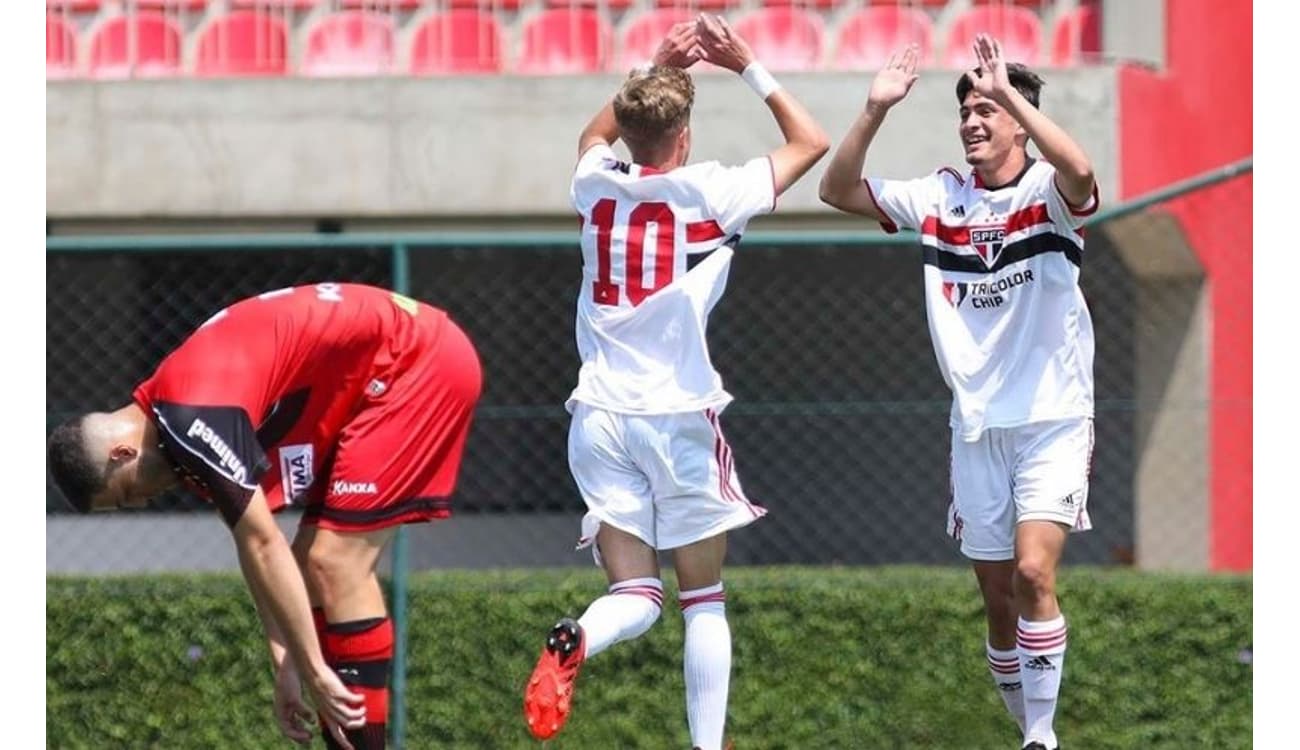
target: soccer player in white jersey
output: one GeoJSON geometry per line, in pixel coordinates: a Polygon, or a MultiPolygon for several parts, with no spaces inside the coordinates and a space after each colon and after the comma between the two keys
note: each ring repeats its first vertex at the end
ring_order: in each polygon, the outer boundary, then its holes
{"type": "Polygon", "coordinates": [[[1069,532],[1090,528],[1086,507],[1092,441],[1094,344],[1090,316],[1078,284],[1084,242],[1080,225],[1099,206],[1092,164],[1077,142],[1037,109],[1042,80],[1022,65],[1005,62],[998,42],[981,34],[973,44],[979,67],[958,80],[959,133],[971,172],[965,176],[948,167],[916,180],[862,179],[866,151],[889,109],[903,99],[916,80],[917,48],[901,50],[873,80],[865,107],[838,148],[821,183],[821,199],[836,208],[878,220],[887,232],[904,227],[921,233],[927,315],[938,364],[953,394],[951,462],[953,494],[947,528],[972,563],[986,604],[988,664],[1009,710],[1021,727],[1023,748],[1050,750],[1059,747],[1053,727],[1068,632],[1055,595],[1056,570],[1069,532]],[[1043,158],[1035,160],[1026,151],[1031,139],[1043,158]]]}
{"type": "Polygon", "coordinates": [[[718,416],[731,399],[712,365],[706,343],[707,316],[722,294],[735,248],[750,218],[773,211],[776,199],[830,150],[827,136],[807,111],[756,62],[746,42],[720,17],[703,16],[673,28],[658,50],[652,66],[631,72],[613,99],[581,131],[570,199],[581,218],[582,276],[575,329],[581,362],[577,385],[566,405],[571,412],[569,466],[589,511],[582,522],[584,544],[594,541],[596,557],[609,578],[609,593],[595,600],[578,620],[562,619],[551,631],[525,693],[525,713],[532,735],[544,740],[557,734],[567,717],[580,664],[612,645],[644,634],[660,616],[663,592],[656,550],[671,550],[685,624],[684,668],[688,722],[693,745],[701,750],[722,749],[732,648],[721,577],[727,531],[750,524],[766,512],[745,497],[718,416]],[[695,89],[686,68],[701,58],[741,75],[769,107],[787,143],[736,168],[709,161],[687,165],[691,142],[690,114],[695,89]],[[627,145],[632,161],[621,161],[611,147],[620,138],[627,145]]]}

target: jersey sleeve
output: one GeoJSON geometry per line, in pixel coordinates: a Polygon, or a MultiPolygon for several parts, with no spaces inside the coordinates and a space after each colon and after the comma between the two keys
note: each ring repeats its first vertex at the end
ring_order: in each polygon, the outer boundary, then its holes
{"type": "Polygon", "coordinates": [[[895,233],[901,228],[919,232],[926,216],[930,214],[936,206],[940,178],[936,173],[925,177],[911,180],[894,180],[878,178],[865,178],[864,182],[878,211],[885,218],[879,223],[886,233],[895,233]]]}
{"type": "Polygon", "coordinates": [[[590,147],[580,157],[574,172],[570,190],[570,199],[572,207],[581,214],[583,210],[581,204],[581,184],[585,179],[619,161],[617,156],[611,146],[603,143],[599,143],[590,147]]]}
{"type": "Polygon", "coordinates": [[[244,513],[260,478],[270,466],[268,459],[258,442],[256,431],[246,411],[241,407],[218,406],[197,406],[165,401],[154,401],[151,405],[164,449],[189,480],[210,497],[229,526],[233,527],[244,513]]]}
{"type": "Polygon", "coordinates": [[[1056,182],[1057,170],[1045,161],[1039,161],[1040,167],[1031,170],[1027,176],[1028,188],[1033,190],[1036,196],[1046,202],[1050,217],[1055,224],[1075,229],[1081,226],[1085,220],[1099,209],[1099,192],[1095,180],[1092,193],[1086,203],[1080,207],[1071,206],[1061,192],[1056,182]]]}
{"type": "Polygon", "coordinates": [[[775,189],[773,168],[769,156],[755,158],[738,167],[724,167],[715,163],[701,175],[702,179],[701,188],[710,214],[728,235],[741,231],[747,222],[756,215],[770,213],[775,209],[775,189]]]}

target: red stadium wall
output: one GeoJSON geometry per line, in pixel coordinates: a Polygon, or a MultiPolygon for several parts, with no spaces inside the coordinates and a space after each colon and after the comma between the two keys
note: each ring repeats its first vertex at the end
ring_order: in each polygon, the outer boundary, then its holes
{"type": "MultiPolygon", "coordinates": [[[[1133,65],[1120,70],[1120,153],[1122,198],[1132,197],[1252,154],[1252,10],[1250,0],[1166,0],[1166,70],[1159,73],[1133,65]]],[[[1211,323],[1210,550],[1210,566],[1217,570],[1250,570],[1252,563],[1252,183],[1249,176],[1171,203],[1168,210],[1180,220],[1205,270],[1210,288],[1211,323]]]]}

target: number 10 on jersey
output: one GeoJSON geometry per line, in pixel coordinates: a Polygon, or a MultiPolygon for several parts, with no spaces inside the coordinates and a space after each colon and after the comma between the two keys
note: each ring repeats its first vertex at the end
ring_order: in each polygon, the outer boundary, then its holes
{"type": "Polygon", "coordinates": [[[596,231],[597,277],[593,284],[593,299],[596,304],[619,306],[621,299],[621,289],[625,289],[628,299],[633,306],[639,305],[644,299],[672,282],[674,273],[675,217],[667,202],[639,202],[629,214],[626,238],[621,247],[613,247],[612,233],[615,225],[616,200],[606,198],[599,201],[592,208],[591,221],[596,231]],[[644,280],[644,267],[646,260],[645,240],[647,227],[652,223],[656,226],[653,253],[653,282],[647,286],[644,280]],[[621,260],[623,264],[625,284],[621,287],[613,282],[613,263],[621,260]]]}

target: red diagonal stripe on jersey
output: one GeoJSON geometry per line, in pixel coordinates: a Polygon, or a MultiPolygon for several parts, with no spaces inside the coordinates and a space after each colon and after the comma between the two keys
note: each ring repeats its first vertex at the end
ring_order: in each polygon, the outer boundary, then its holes
{"type": "MultiPolygon", "coordinates": [[[[971,244],[968,227],[946,225],[935,216],[926,216],[922,228],[922,235],[933,237],[946,244],[962,246],[971,244]]],[[[1008,234],[1026,229],[1037,225],[1051,222],[1045,202],[1010,213],[1004,223],[1005,229],[1008,234]]]]}
{"type": "Polygon", "coordinates": [[[1005,223],[1005,229],[1008,234],[1026,229],[1039,224],[1051,223],[1045,202],[1016,211],[1009,215],[1005,223]]]}
{"type": "Polygon", "coordinates": [[[969,245],[969,230],[965,227],[955,227],[946,225],[940,222],[937,216],[927,216],[923,222],[922,231],[923,236],[935,237],[941,242],[952,245],[969,245]]]}
{"type": "Polygon", "coordinates": [[[722,238],[725,234],[721,227],[715,220],[710,219],[708,220],[688,223],[686,226],[686,240],[690,243],[703,242],[722,238]]]}

